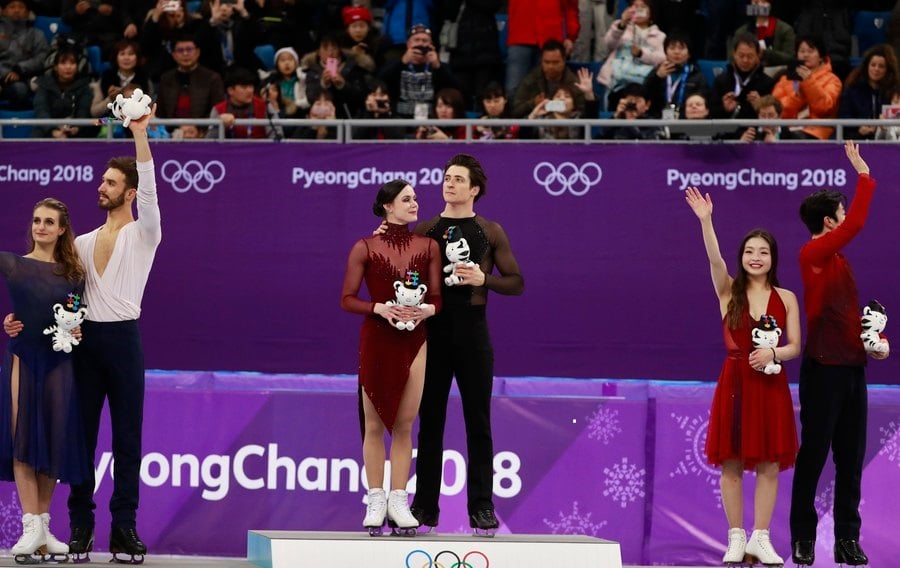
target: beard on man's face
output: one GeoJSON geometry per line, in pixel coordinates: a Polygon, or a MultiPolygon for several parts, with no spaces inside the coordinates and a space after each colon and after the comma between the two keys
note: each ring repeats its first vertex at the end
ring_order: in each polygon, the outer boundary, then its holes
{"type": "Polygon", "coordinates": [[[108,211],[113,210],[124,205],[125,201],[124,192],[115,198],[111,198],[107,197],[104,200],[104,196],[101,195],[98,202],[98,205],[100,208],[108,211]]]}

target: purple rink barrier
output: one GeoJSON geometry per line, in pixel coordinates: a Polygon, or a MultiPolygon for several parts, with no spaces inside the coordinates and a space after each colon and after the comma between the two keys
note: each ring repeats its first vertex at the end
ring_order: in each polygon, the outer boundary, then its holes
{"type": "MultiPolygon", "coordinates": [[[[495,438],[494,495],[504,534],[582,534],[620,542],[624,564],[714,565],[722,557],[727,527],[718,496],[718,472],[705,465],[702,453],[713,386],[708,383],[619,380],[497,378],[492,412],[495,438]]],[[[356,410],[355,377],[152,371],[148,372],[139,529],[152,554],[246,555],[247,530],[361,531],[364,511],[361,450],[356,410]]],[[[900,498],[894,489],[900,472],[900,386],[870,388],[869,440],[863,487],[863,544],[874,566],[886,566],[896,553],[895,524],[900,498]]],[[[449,406],[440,533],[469,533],[465,507],[465,435],[458,396],[454,393],[449,406]]],[[[108,502],[112,487],[108,422],[104,419],[98,453],[97,550],[106,550],[109,524],[108,502]]],[[[0,490],[0,548],[9,548],[19,535],[21,514],[11,482],[0,490]]],[[[830,513],[832,473],[828,471],[820,487],[819,565],[827,566],[832,542],[830,513]]],[[[792,469],[781,475],[781,490],[772,527],[773,541],[782,555],[788,552],[787,520],[792,469]]],[[[60,486],[51,512],[58,537],[67,535],[65,501],[69,490],[60,486]]],[[[750,503],[753,477],[747,476],[747,498],[750,503]]],[[[748,508],[745,526],[753,522],[748,508]]]]}
{"type": "MultiPolygon", "coordinates": [[[[146,292],[142,324],[148,368],[351,374],[356,370],[360,317],[340,311],[338,302],[347,253],[355,240],[372,232],[378,221],[370,212],[377,185],[400,174],[417,186],[423,219],[440,211],[441,166],[456,152],[471,152],[483,161],[489,176],[487,196],[477,204],[478,212],[504,224],[527,282],[523,297],[490,296],[490,318],[498,375],[715,380],[723,355],[721,331],[698,224],[682,197],[686,185],[699,185],[713,194],[717,228],[725,257],[732,268],[741,236],[758,225],[771,229],[780,240],[780,283],[801,293],[797,250],[809,238],[796,213],[802,197],[825,185],[852,192],[855,181],[840,144],[719,145],[373,144],[360,145],[185,143],[155,143],[164,236],[146,292]]],[[[130,143],[60,143],[45,141],[0,144],[0,195],[5,219],[0,228],[0,250],[21,251],[32,205],[45,196],[59,197],[70,206],[76,232],[89,231],[104,220],[96,205],[96,188],[108,156],[133,152],[130,143]]],[[[891,314],[900,307],[895,219],[900,218],[896,145],[867,145],[862,150],[879,182],[868,225],[846,251],[855,271],[863,303],[877,297],[891,314]]],[[[870,383],[900,384],[900,356],[869,365],[870,383]]],[[[0,313],[8,310],[8,298],[0,293],[0,313]]],[[[791,361],[788,376],[795,381],[798,365],[791,361]]]]}

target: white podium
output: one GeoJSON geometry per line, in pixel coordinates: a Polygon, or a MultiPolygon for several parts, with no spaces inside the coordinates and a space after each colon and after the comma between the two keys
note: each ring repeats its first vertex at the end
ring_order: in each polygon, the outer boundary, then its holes
{"type": "Polygon", "coordinates": [[[263,568],[311,568],[364,566],[368,568],[519,568],[565,567],[570,568],[622,568],[619,543],[592,537],[574,535],[519,535],[499,534],[492,538],[479,537],[463,534],[440,534],[409,537],[390,536],[370,537],[367,533],[283,531],[252,531],[248,532],[248,561],[263,568]]]}

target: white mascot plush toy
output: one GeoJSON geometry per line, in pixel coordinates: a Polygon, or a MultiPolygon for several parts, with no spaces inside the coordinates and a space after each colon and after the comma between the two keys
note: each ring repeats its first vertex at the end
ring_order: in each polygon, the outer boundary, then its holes
{"type": "MultiPolygon", "coordinates": [[[[754,347],[758,349],[773,349],[778,346],[779,341],[782,331],[777,325],[776,319],[772,315],[765,314],[761,316],[756,327],[752,331],[752,342],[754,347]]],[[[769,375],[781,373],[782,365],[773,360],[762,369],[762,372],[769,375]]]]}
{"type": "MultiPolygon", "coordinates": [[[[397,305],[424,308],[428,306],[423,300],[427,291],[427,285],[419,282],[419,273],[416,271],[407,271],[406,279],[394,281],[395,296],[396,300],[390,300],[384,303],[387,305],[397,305]]],[[[396,321],[394,325],[397,329],[411,331],[416,327],[416,322],[412,321],[396,321]]]]}
{"type": "Polygon", "coordinates": [[[457,273],[457,265],[461,263],[465,266],[473,266],[476,264],[469,260],[470,256],[470,249],[468,243],[457,226],[450,226],[444,233],[443,237],[446,242],[445,249],[445,255],[449,263],[442,268],[444,272],[450,274],[443,280],[447,286],[458,285],[462,283],[462,279],[457,273]]]}
{"type": "Polygon", "coordinates": [[[111,110],[114,117],[123,121],[123,126],[127,128],[132,120],[137,120],[150,113],[151,97],[143,93],[142,89],[135,89],[130,97],[126,98],[120,93],[116,97],[115,101],[107,104],[107,107],[111,110]]]}
{"type": "Polygon", "coordinates": [[[71,353],[73,346],[79,345],[79,340],[70,333],[83,322],[86,316],[86,307],[81,303],[81,295],[70,293],[65,305],[58,303],[53,306],[54,317],[56,324],[43,330],[44,335],[53,334],[52,341],[52,350],[71,353]]]}
{"type": "Polygon", "coordinates": [[[863,309],[863,314],[861,318],[862,329],[861,338],[867,354],[872,352],[881,353],[887,352],[888,346],[882,339],[880,335],[884,330],[886,326],[887,318],[885,308],[876,300],[871,300],[863,309]]]}

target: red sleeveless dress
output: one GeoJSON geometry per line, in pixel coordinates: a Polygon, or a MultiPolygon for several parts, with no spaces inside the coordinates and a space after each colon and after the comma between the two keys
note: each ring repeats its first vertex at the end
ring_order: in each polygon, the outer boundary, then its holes
{"type": "MultiPolygon", "coordinates": [[[[709,463],[720,466],[727,460],[739,460],[745,470],[752,471],[759,463],[778,463],[780,471],[793,466],[798,448],[798,443],[792,401],[785,371],[775,375],[767,375],[752,368],[749,363],[749,355],[753,350],[751,333],[754,323],[749,314],[749,309],[745,308],[740,328],[729,329],[723,318],[723,327],[727,356],[718,379],[711,410],[706,445],[706,455],[709,463]]],[[[778,293],[772,289],[765,313],[775,317],[778,326],[784,326],[786,319],[786,309],[778,293]]]]}
{"type": "Polygon", "coordinates": [[[408,271],[417,272],[419,281],[428,287],[424,302],[435,305],[436,312],[441,309],[441,256],[437,243],[433,239],[411,233],[405,225],[390,225],[384,234],[358,240],[350,252],[342,294],[342,306],[345,310],[365,316],[360,336],[359,361],[359,384],[369,397],[388,431],[392,431],[401,398],[407,382],[411,365],[426,339],[426,321],[410,331],[396,329],[387,320],[373,312],[375,303],[382,303],[395,299],[394,281],[404,281],[408,271]],[[372,301],[359,299],[359,291],[363,280],[372,301]]]}

